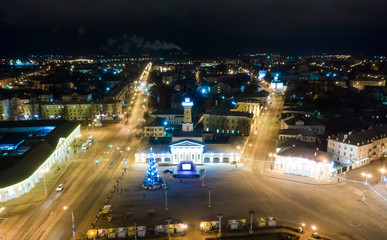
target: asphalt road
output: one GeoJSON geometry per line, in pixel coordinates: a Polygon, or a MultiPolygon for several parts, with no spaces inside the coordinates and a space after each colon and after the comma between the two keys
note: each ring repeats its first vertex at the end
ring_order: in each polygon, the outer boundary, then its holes
{"type": "MultiPolygon", "coordinates": [[[[0,227],[3,239],[29,239],[33,240],[42,239],[52,240],[57,239],[72,239],[72,228],[71,211],[74,211],[76,238],[81,239],[89,228],[99,210],[104,204],[118,177],[122,174],[124,165],[123,156],[128,156],[128,164],[134,160],[134,153],[140,140],[135,133],[139,130],[134,131],[142,119],[144,111],[143,103],[147,96],[137,92],[134,96],[131,114],[121,123],[95,128],[82,130],[82,139],[75,142],[81,144],[90,135],[94,135],[94,143],[88,150],[84,151],[76,147],[70,151],[77,150],[76,154],[70,154],[66,163],[59,163],[53,167],[47,175],[48,197],[41,196],[42,180],[33,192],[24,195],[19,199],[7,202],[7,211],[13,213],[2,219],[0,227]],[[55,188],[59,183],[64,183],[65,187],[62,192],[56,192],[55,188]],[[53,172],[57,166],[61,166],[62,175],[53,172]],[[124,150],[124,155],[119,151],[124,150]],[[95,159],[99,160],[97,165],[95,159]],[[68,209],[64,210],[65,205],[68,209]]],[[[142,81],[147,81],[143,76],[142,81]]]]}

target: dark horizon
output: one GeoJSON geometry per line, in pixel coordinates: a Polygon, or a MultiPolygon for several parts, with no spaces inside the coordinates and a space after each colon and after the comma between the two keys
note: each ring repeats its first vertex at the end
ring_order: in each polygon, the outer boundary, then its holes
{"type": "Polygon", "coordinates": [[[7,56],[39,54],[84,55],[102,54],[107,55],[148,52],[173,51],[187,52],[196,57],[208,57],[212,56],[231,57],[246,53],[263,52],[294,56],[308,55],[321,53],[342,54],[382,55],[387,53],[387,15],[383,13],[387,6],[387,1],[376,0],[364,1],[359,0],[327,1],[308,1],[304,0],[275,2],[263,0],[251,1],[206,1],[184,2],[174,0],[161,2],[148,1],[134,2],[115,0],[105,3],[97,1],[85,0],[64,3],[42,0],[33,3],[24,0],[14,1],[5,0],[0,3],[0,29],[3,36],[0,41],[0,54],[7,56]]]}

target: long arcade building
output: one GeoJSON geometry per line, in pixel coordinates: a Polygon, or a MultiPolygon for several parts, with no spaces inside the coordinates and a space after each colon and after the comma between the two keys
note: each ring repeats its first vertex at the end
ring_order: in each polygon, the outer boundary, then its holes
{"type": "Polygon", "coordinates": [[[64,160],[67,156],[67,150],[76,137],[80,135],[80,125],[74,122],[63,120],[43,120],[39,121],[26,121],[4,122],[0,122],[0,150],[1,154],[0,159],[0,202],[4,202],[18,197],[32,190],[35,186],[44,176],[57,161],[64,160]]]}

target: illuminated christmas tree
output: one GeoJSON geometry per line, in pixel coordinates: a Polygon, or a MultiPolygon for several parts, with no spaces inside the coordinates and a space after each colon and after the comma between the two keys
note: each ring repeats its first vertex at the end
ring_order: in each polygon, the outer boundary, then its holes
{"type": "Polygon", "coordinates": [[[150,152],[150,157],[148,165],[148,167],[145,178],[143,181],[143,187],[147,189],[156,189],[162,186],[163,185],[163,181],[159,174],[157,167],[157,165],[153,156],[152,149],[151,147],[150,152]]]}

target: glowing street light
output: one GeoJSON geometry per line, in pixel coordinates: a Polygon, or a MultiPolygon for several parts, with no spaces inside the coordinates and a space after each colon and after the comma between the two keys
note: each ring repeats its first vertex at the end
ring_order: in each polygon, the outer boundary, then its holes
{"type": "Polygon", "coordinates": [[[365,183],[367,185],[368,178],[371,178],[372,176],[372,175],[368,173],[364,173],[364,172],[360,174],[364,177],[365,177],[366,180],[365,183]]]}
{"type": "Polygon", "coordinates": [[[381,174],[382,172],[381,179],[381,183],[383,181],[383,177],[385,172],[387,171],[385,170],[387,169],[384,168],[380,169],[381,174]]]}
{"type": "Polygon", "coordinates": [[[252,209],[250,212],[249,210],[250,218],[250,228],[249,233],[252,234],[253,232],[252,228],[253,220],[254,211],[252,209]]]}
{"type": "Polygon", "coordinates": [[[312,235],[314,238],[318,238],[319,236],[317,232],[316,233],[317,227],[313,225],[312,228],[313,232],[312,235]]]}
{"type": "MultiPolygon", "coordinates": [[[[74,225],[75,221],[73,210],[71,210],[72,224],[72,230],[73,236],[73,240],[75,240],[75,223],[74,225]]],[[[64,206],[63,209],[66,210],[69,208],[66,206],[64,206]]]]}
{"type": "Polygon", "coordinates": [[[366,180],[365,183],[366,186],[365,186],[362,198],[363,201],[367,200],[366,199],[366,193],[368,182],[367,184],[368,178],[371,178],[372,176],[371,174],[367,173],[361,173],[362,176],[365,177],[366,180]]]}
{"type": "MultiPolygon", "coordinates": [[[[381,174],[382,172],[381,178],[381,182],[383,182],[384,174],[385,172],[386,174],[387,170],[385,168],[381,168],[383,169],[380,169],[381,174]]],[[[387,180],[386,182],[386,189],[387,187],[387,180]]]]}
{"type": "Polygon", "coordinates": [[[219,231],[218,236],[221,237],[222,235],[221,231],[222,227],[221,221],[223,216],[223,215],[224,214],[221,213],[217,214],[217,216],[219,220],[219,231]]]}

